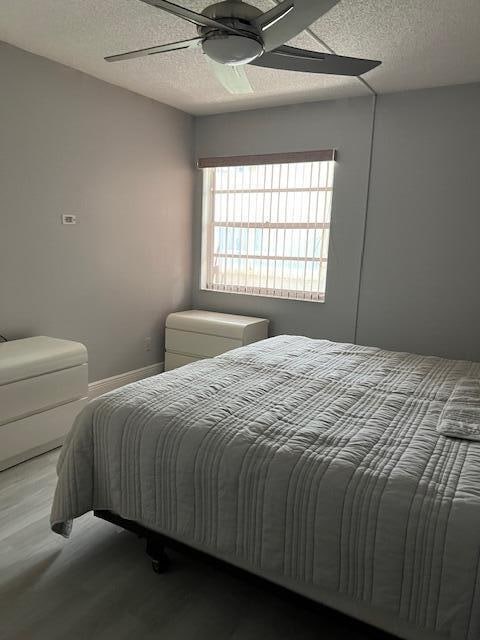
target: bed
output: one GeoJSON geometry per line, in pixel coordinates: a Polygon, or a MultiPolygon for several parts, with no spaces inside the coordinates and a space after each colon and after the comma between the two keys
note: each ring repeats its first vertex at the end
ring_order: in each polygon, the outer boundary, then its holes
{"type": "Polygon", "coordinates": [[[436,431],[439,416],[458,379],[465,377],[480,378],[480,364],[410,354],[294,336],[280,336],[132,384],[97,398],[82,411],[62,450],[58,465],[59,477],[51,515],[52,530],[68,537],[73,519],[91,510],[106,511],[221,559],[404,638],[467,640],[480,638],[480,443],[445,437],[436,431]]]}

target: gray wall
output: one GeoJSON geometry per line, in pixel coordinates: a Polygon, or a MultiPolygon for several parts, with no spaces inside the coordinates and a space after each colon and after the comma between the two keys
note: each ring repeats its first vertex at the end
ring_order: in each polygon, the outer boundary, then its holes
{"type": "Polygon", "coordinates": [[[230,294],[200,290],[201,174],[197,175],[197,203],[195,219],[195,265],[193,303],[196,307],[270,318],[272,333],[302,334],[342,341],[353,341],[364,224],[371,131],[372,100],[368,97],[197,118],[196,123],[196,152],[198,157],[263,153],[332,148],[339,149],[335,172],[326,302],[319,303],[230,294]]]}
{"type": "Polygon", "coordinates": [[[478,158],[480,150],[480,84],[381,96],[378,100],[363,272],[360,267],[365,220],[372,117],[372,99],[362,98],[197,118],[194,141],[192,119],[185,114],[12,47],[0,43],[0,71],[2,90],[0,109],[0,332],[13,338],[43,333],[82,341],[89,347],[91,381],[162,360],[164,316],[170,311],[191,306],[192,270],[194,307],[264,316],[272,320],[272,333],[295,333],[346,341],[354,341],[358,290],[361,279],[357,342],[390,348],[480,360],[480,187],[478,158]],[[338,151],[326,304],[207,292],[199,289],[201,186],[197,172],[193,248],[190,236],[193,187],[192,155],[194,142],[196,156],[263,153],[336,147],[338,151]],[[61,213],[76,213],[80,224],[71,227],[60,225],[61,213]],[[152,351],[144,351],[144,337],[152,336],[152,351]]]}
{"type": "Polygon", "coordinates": [[[382,96],[378,103],[364,268],[361,291],[358,336],[359,343],[375,344],[394,349],[480,360],[480,84],[382,96]]]}
{"type": "Polygon", "coordinates": [[[357,292],[361,280],[357,342],[402,350],[480,360],[480,178],[478,157],[480,153],[480,84],[380,96],[378,100],[366,235],[364,269],[359,269],[368,181],[372,98],[358,99],[196,118],[196,156],[228,155],[336,147],[338,151],[332,218],[332,233],[326,304],[288,301],[203,291],[199,287],[200,260],[199,245],[201,208],[199,178],[197,184],[195,221],[194,306],[264,316],[272,320],[273,333],[295,333],[338,340],[354,341],[357,292]]]}
{"type": "Polygon", "coordinates": [[[83,341],[88,346],[92,381],[162,360],[163,326],[167,312],[190,306],[191,282],[192,138],[192,119],[185,114],[63,66],[0,43],[0,333],[15,337],[43,334],[83,341]],[[75,226],[61,226],[59,217],[64,213],[77,214],[80,222],[75,226]],[[153,344],[150,353],[144,350],[144,337],[151,336],[153,344]]]}

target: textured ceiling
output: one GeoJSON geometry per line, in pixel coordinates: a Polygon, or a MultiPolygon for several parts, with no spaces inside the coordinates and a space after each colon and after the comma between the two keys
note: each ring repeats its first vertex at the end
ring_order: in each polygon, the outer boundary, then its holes
{"type": "MultiPolygon", "coordinates": [[[[195,26],[135,0],[0,0],[0,39],[26,50],[49,58],[107,81],[195,114],[200,114],[367,94],[368,90],[359,80],[271,70],[249,66],[246,70],[256,94],[244,96],[230,96],[214,79],[200,51],[180,51],[114,64],[104,63],[103,56],[195,36],[195,26]]],[[[364,77],[378,93],[480,81],[480,0],[343,0],[313,26],[312,30],[336,53],[382,60],[383,64],[364,77]]],[[[325,50],[305,31],[291,43],[305,48],[325,50]]],[[[199,12],[210,2],[203,0],[176,0],[199,12]]],[[[265,10],[273,6],[272,0],[251,0],[251,4],[265,10]]]]}

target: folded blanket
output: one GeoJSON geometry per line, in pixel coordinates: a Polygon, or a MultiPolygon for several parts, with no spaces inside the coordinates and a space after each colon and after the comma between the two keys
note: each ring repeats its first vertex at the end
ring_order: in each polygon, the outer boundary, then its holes
{"type": "Polygon", "coordinates": [[[437,427],[437,430],[444,435],[464,439],[480,441],[480,379],[460,378],[454,388],[441,413],[437,427]]]}

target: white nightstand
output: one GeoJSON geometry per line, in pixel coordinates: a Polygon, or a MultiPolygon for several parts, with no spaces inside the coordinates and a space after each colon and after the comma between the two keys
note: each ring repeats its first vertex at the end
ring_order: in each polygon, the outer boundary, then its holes
{"type": "Polygon", "coordinates": [[[213,357],[232,349],[243,346],[267,338],[269,321],[265,319],[197,310],[171,313],[167,318],[165,341],[165,371],[170,370],[201,359],[213,357]]]}
{"type": "Polygon", "coordinates": [[[11,466],[61,445],[81,408],[86,404],[88,393],[88,355],[85,346],[77,342],[41,336],[0,343],[0,470],[11,466]]]}

